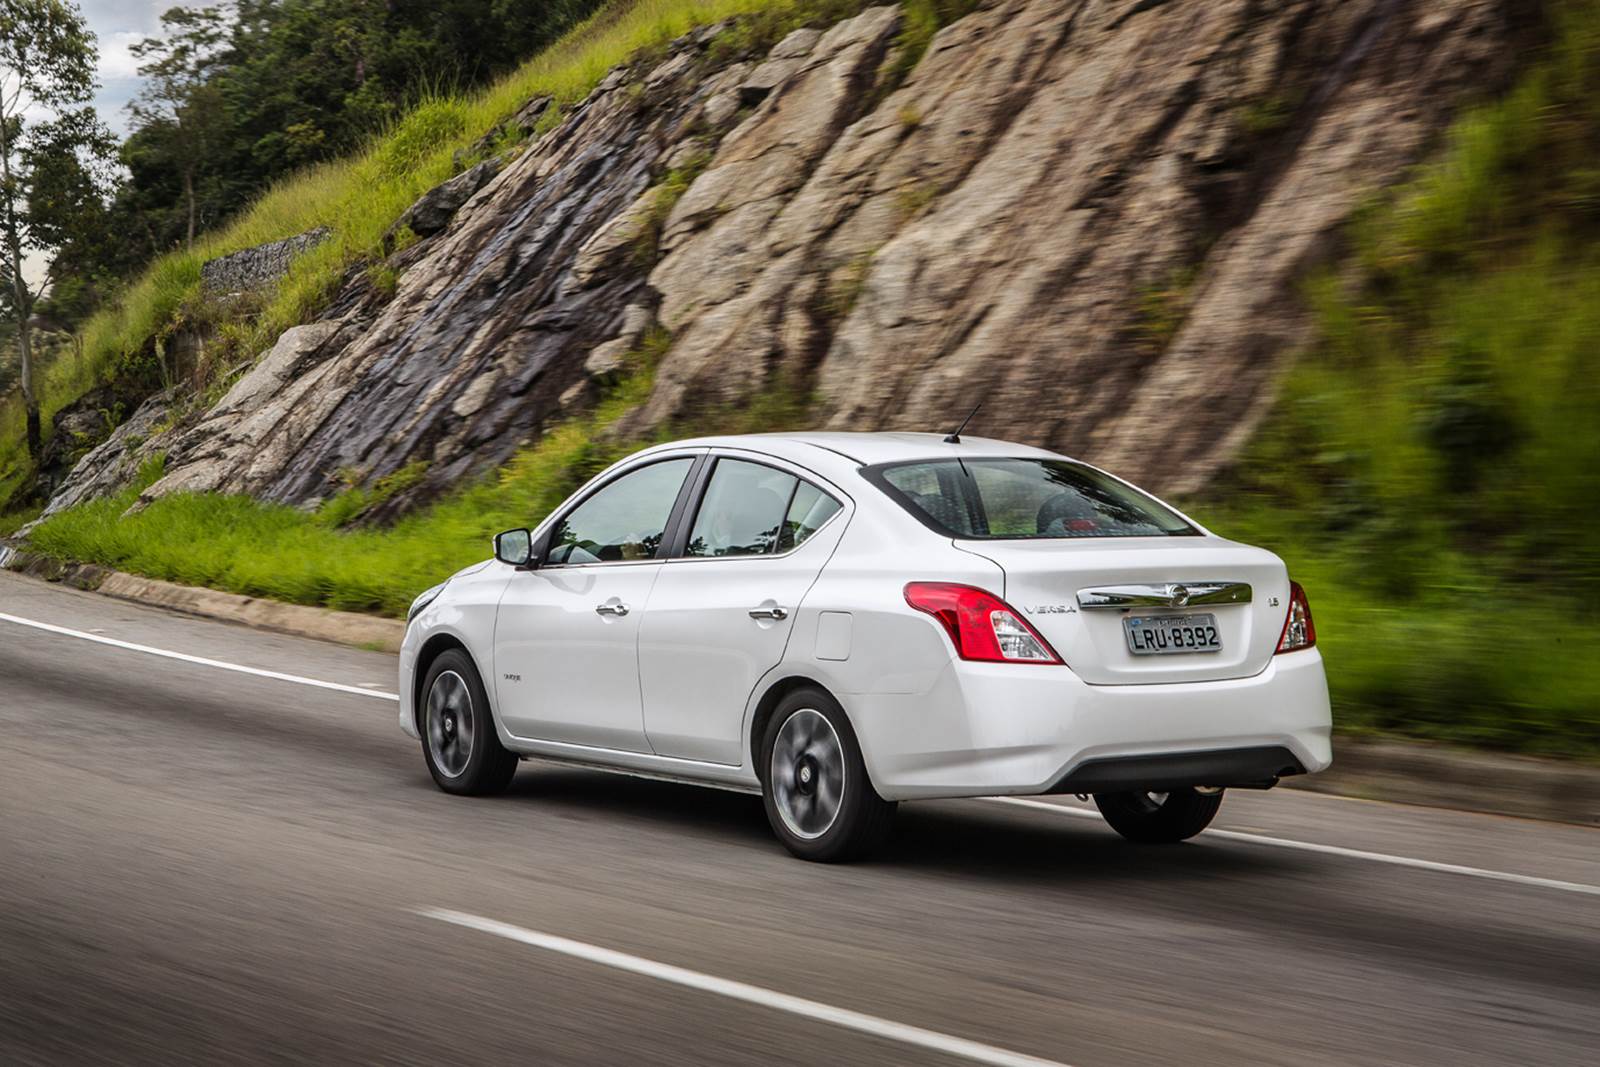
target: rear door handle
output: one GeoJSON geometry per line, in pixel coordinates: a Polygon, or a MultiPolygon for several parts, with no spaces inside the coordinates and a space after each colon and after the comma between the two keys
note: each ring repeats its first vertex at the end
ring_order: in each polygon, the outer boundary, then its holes
{"type": "Polygon", "coordinates": [[[782,620],[787,618],[788,612],[784,607],[777,606],[750,609],[748,613],[752,619],[761,619],[782,620]]]}
{"type": "Polygon", "coordinates": [[[619,601],[609,601],[595,606],[596,613],[602,615],[608,615],[620,617],[628,614],[630,609],[626,604],[619,601]]]}

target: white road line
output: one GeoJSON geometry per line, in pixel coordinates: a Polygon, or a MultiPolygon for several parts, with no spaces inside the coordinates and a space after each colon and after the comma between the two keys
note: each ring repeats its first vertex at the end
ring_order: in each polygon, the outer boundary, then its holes
{"type": "Polygon", "coordinates": [[[814,1001],[593,945],[461,912],[439,909],[417,909],[417,914],[586,961],[834,1025],[894,1041],[998,1067],[1067,1067],[1060,1063],[814,1001]]]}
{"type": "MultiPolygon", "coordinates": [[[[1309,842],[1227,830],[1209,829],[1199,840],[1216,839],[1245,842],[1257,845],[1346,857],[1435,872],[1462,875],[1496,881],[1596,896],[1600,896],[1600,886],[1531,876],[1309,842]]],[[[981,798],[989,802],[1010,804],[1074,817],[1099,818],[1098,812],[1041,801],[1012,797],[981,798]]]]}
{"type": "Polygon", "coordinates": [[[392,701],[398,701],[397,694],[252,667],[129,642],[6,614],[0,613],[1,621],[136,652],[286,682],[392,701]]]}

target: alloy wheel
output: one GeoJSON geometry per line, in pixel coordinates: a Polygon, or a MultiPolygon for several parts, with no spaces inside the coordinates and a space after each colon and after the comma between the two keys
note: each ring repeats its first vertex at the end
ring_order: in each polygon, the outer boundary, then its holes
{"type": "Polygon", "coordinates": [[[790,832],[803,839],[812,840],[824,835],[836,821],[843,801],[845,785],[845,762],[843,748],[837,733],[827,718],[814,709],[800,708],[789,715],[780,728],[773,747],[769,772],[773,798],[779,815],[790,832]]]}
{"type": "Polygon", "coordinates": [[[465,680],[454,671],[445,671],[436,676],[428,695],[426,709],[426,733],[429,752],[436,767],[448,778],[457,778],[465,771],[473,750],[476,723],[470,694],[465,680]]]}

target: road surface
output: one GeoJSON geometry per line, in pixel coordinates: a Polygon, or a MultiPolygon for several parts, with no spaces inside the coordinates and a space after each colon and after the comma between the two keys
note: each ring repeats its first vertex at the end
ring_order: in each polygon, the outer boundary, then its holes
{"type": "Polygon", "coordinates": [[[1083,1067],[1153,1064],[1599,1064],[1600,1052],[1600,831],[1279,791],[1229,795],[1214,833],[1170,849],[1129,846],[1069,798],[1021,803],[970,801],[903,805],[897,838],[877,862],[831,868],[792,860],[770,836],[757,798],[528,762],[505,797],[470,801],[435,791],[415,744],[396,729],[391,657],[173,615],[0,574],[0,678],[0,1063],[966,1064],[1048,1062],[1083,1067]],[[104,643],[111,640],[345,686],[334,690],[104,643]]]}

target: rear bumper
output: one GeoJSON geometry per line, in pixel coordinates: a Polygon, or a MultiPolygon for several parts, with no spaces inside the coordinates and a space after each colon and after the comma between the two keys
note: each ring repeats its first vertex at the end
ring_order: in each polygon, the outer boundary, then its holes
{"type": "Polygon", "coordinates": [[[1087,685],[1065,668],[951,661],[930,691],[920,694],[856,694],[845,697],[875,788],[888,799],[1085,792],[1198,785],[1262,785],[1286,771],[1316,773],[1331,764],[1331,714],[1321,655],[1314,649],[1274,657],[1263,673],[1244,679],[1190,683],[1102,686],[1087,685]]]}
{"type": "Polygon", "coordinates": [[[1268,787],[1282,777],[1305,773],[1305,767],[1289,749],[1281,745],[1273,745],[1149,755],[1123,756],[1090,759],[1081,763],[1052,786],[1049,792],[1084,794],[1138,789],[1161,791],[1191,786],[1268,787]]]}

